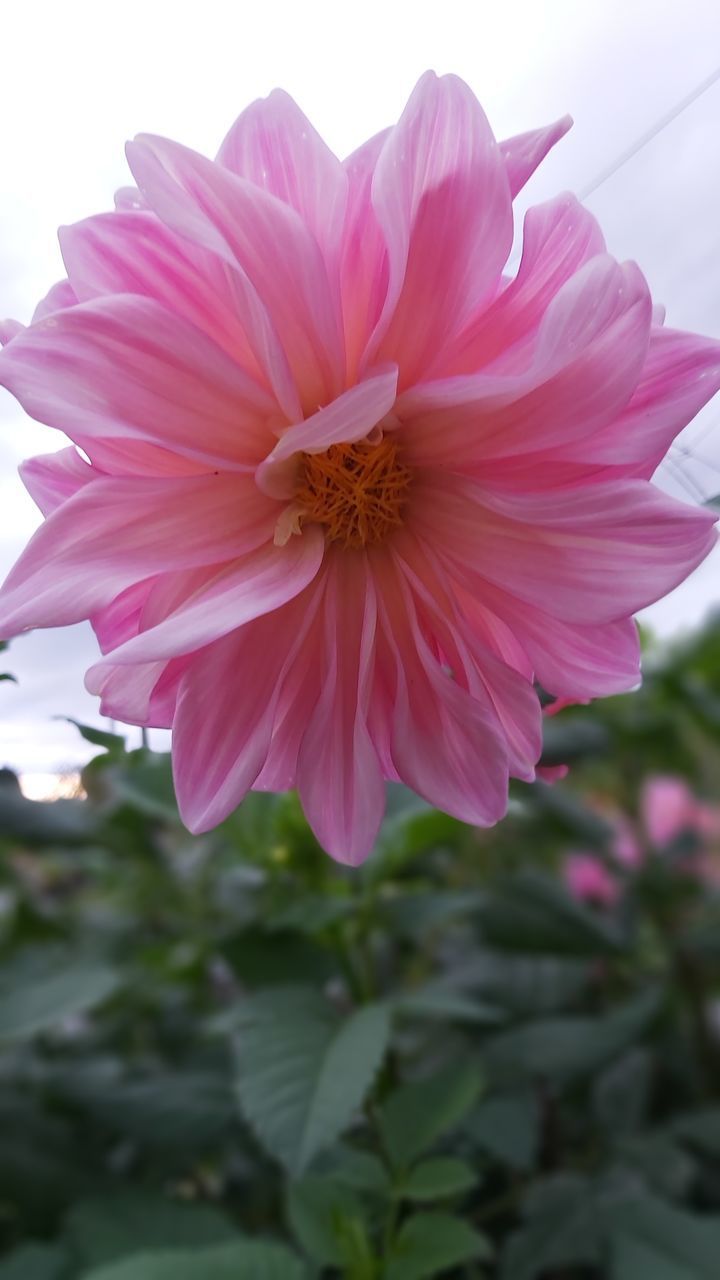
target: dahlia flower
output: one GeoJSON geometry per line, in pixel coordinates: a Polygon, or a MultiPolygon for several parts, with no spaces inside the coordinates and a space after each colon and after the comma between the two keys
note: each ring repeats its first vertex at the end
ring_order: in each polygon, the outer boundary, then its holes
{"type": "Polygon", "coordinates": [[[105,714],[131,724],[172,727],[175,780],[181,815],[194,832],[221,822],[250,789],[297,789],[316,838],[335,858],[356,864],[370,852],[384,811],[384,779],[401,780],[434,804],[472,824],[492,824],[506,812],[508,775],[532,780],[542,741],[535,680],[556,696],[577,700],[627,689],[638,681],[638,643],[631,615],[675,586],[702,560],[713,542],[712,517],[664,496],[649,481],[674,436],[720,386],[720,345],[661,327],[639,268],[610,257],[595,219],[567,193],[526,213],[522,260],[513,278],[503,274],[513,238],[512,201],[570,121],[497,143],[477,99],[461,80],[427,73],[417,85],[398,123],[339,162],[287,94],[276,91],[241,114],[213,161],[163,137],[140,135],[127,149],[136,187],[118,193],[117,207],[60,231],[66,276],[41,303],[29,328],[6,323],[0,379],[33,417],[68,434],[74,446],[25,463],[22,478],[46,517],[0,591],[0,635],[90,619],[104,655],[86,677],[105,714]]]}

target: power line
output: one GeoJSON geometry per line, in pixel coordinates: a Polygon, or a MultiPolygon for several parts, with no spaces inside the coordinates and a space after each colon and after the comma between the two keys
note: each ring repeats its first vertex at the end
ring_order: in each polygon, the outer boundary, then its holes
{"type": "Polygon", "coordinates": [[[720,80],[720,65],[706,79],[701,82],[684,98],[662,117],[644,134],[603,171],[586,187],[578,193],[578,199],[584,200],[593,193],[688,108],[720,80]]]}

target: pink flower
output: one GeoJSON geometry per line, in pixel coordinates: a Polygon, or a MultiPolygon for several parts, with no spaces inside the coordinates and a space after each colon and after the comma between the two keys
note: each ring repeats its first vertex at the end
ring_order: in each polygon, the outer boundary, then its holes
{"type": "Polygon", "coordinates": [[[684,780],[673,776],[655,776],[646,780],[641,795],[641,811],[644,827],[651,842],[658,847],[666,846],[684,833],[691,833],[699,837],[711,836],[718,831],[718,811],[698,801],[684,780]]]}
{"type": "Polygon", "coordinates": [[[559,697],[580,700],[632,687],[638,681],[638,648],[632,613],[674,587],[702,560],[713,542],[712,516],[665,497],[648,482],[673,438],[720,385],[720,344],[657,326],[640,270],[608,255],[597,222],[568,194],[526,213],[522,262],[514,279],[502,275],[513,237],[512,201],[569,121],[497,144],[480,106],[464,82],[426,74],[397,123],[340,163],[287,95],[278,91],[243,112],[213,162],[169,140],[143,134],[127,150],[138,189],[120,192],[117,209],[61,230],[67,279],[53,288],[28,329],[6,328],[0,378],[33,417],[66,432],[78,447],[25,463],[23,480],[47,517],[0,592],[0,635],[90,618],[105,656],[87,675],[105,713],[126,722],[173,727],[175,780],[182,816],[198,832],[220,822],[251,789],[298,788],[311,826],[332,856],[356,864],[373,846],[384,808],[384,779],[401,779],[432,802],[469,823],[492,824],[506,812],[508,774],[531,780],[540,748],[540,711],[532,680],[559,697]]]}
{"type": "Polygon", "coordinates": [[[563,879],[570,894],[579,901],[591,902],[604,906],[613,906],[621,897],[621,887],[600,859],[591,854],[578,853],[567,856],[563,869],[563,879]]]}

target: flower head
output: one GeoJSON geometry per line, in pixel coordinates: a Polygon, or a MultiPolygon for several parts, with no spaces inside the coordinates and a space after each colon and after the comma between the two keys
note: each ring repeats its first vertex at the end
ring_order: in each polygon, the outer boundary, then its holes
{"type": "Polygon", "coordinates": [[[384,779],[400,780],[461,820],[489,825],[505,813],[509,774],[532,780],[540,748],[540,711],[533,680],[558,697],[579,700],[632,687],[639,677],[633,612],[671,589],[704,557],[714,539],[711,516],[662,496],[649,479],[676,434],[720,385],[719,344],[658,326],[640,270],[608,255],[597,223],[571,195],[563,195],[526,213],[522,262],[514,278],[502,275],[513,238],[512,201],[569,121],[498,144],[472,91],[458,79],[425,75],[397,123],[340,163],[288,96],[278,90],[240,115],[214,162],[163,138],[143,134],[127,150],[137,188],[120,192],[116,209],[61,230],[67,279],[52,289],[28,328],[6,325],[0,379],[32,416],[67,433],[75,446],[24,464],[23,480],[47,517],[0,591],[0,635],[91,618],[104,656],[86,678],[106,714],[134,724],[172,726],[175,780],[181,812],[192,830],[205,830],[222,820],[251,788],[297,788],[318,840],[337,858],[356,863],[371,849],[384,809],[384,779]]]}

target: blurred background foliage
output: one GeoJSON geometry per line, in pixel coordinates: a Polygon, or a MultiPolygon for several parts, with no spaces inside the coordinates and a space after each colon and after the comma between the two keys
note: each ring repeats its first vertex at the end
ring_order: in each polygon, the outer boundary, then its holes
{"type": "Polygon", "coordinates": [[[647,644],[642,691],[547,717],[544,763],[571,766],[565,781],[513,786],[509,817],[493,831],[476,831],[442,815],[399,787],[389,788],[388,814],[373,858],[356,872],[335,865],[318,849],[293,795],[252,794],[232,818],[208,836],[191,838],[177,819],[168,756],[126,749],[123,736],[80,728],[101,750],[82,775],[87,798],[42,804],[25,799],[11,770],[0,776],[0,1280],[300,1280],[343,1275],[351,1280],[418,1280],[432,1276],[506,1280],[717,1280],[720,1268],[720,831],[715,823],[720,755],[720,619],[668,651],[647,644]],[[692,798],[658,836],[646,814],[648,779],[692,798]]]}

